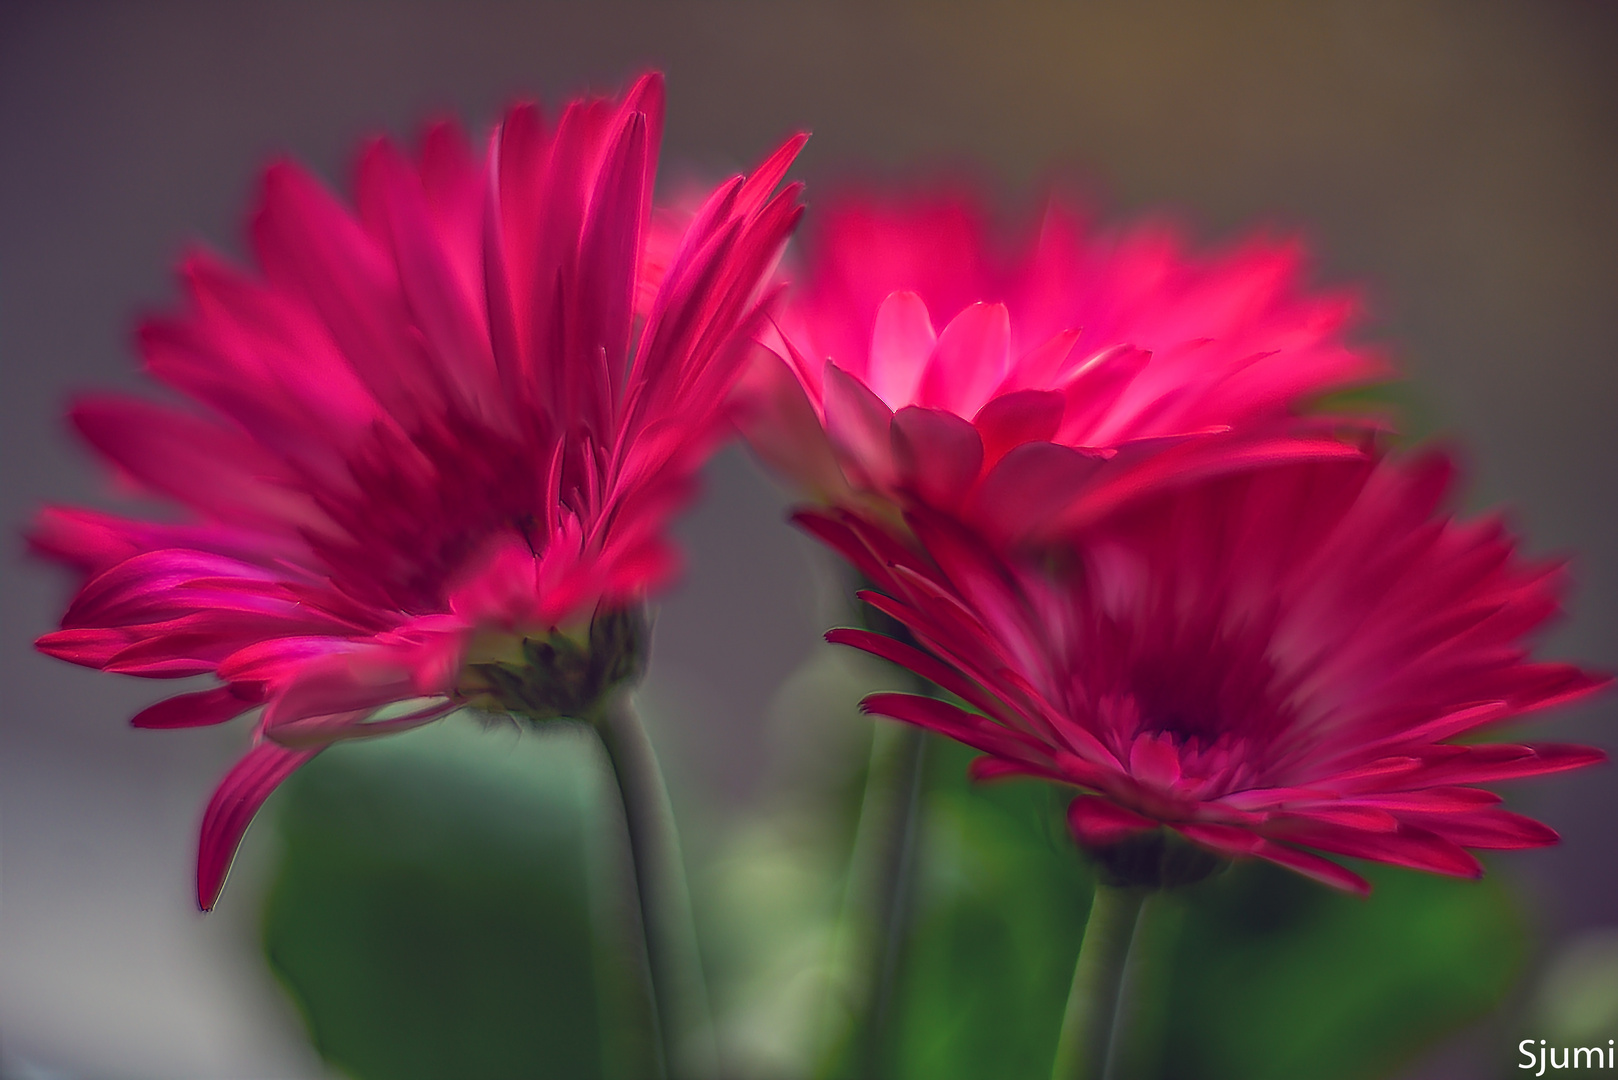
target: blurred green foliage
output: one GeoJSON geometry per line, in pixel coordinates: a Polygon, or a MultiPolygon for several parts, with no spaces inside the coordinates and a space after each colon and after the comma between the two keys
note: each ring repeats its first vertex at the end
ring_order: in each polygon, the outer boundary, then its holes
{"type": "Polygon", "coordinates": [[[459,718],[396,737],[333,747],[298,774],[280,797],[278,822],[285,850],[264,914],[264,946],[271,965],[300,1008],[318,1052],[356,1080],[483,1080],[651,1076],[647,1003],[617,819],[611,814],[595,737],[580,726],[559,724],[541,731],[483,730],[471,719],[459,718]]]}
{"type": "MultiPolygon", "coordinates": [[[[452,721],[400,737],[330,750],[287,786],[278,811],[285,851],[265,916],[265,947],[324,1057],[358,1080],[535,1077],[649,1077],[649,1021],[618,820],[594,742],[576,726],[519,735],[452,721]]],[[[1377,886],[1370,901],[1342,895],[1279,869],[1250,863],[1151,902],[1137,945],[1123,1048],[1126,1080],[1349,1080],[1388,1075],[1446,1034],[1498,1007],[1525,961],[1526,921],[1505,887],[1356,864],[1377,886]]],[[[929,753],[916,893],[879,1080],[1044,1080],[1091,894],[1089,873],[1064,832],[1061,792],[1033,782],[969,785],[965,749],[937,740],[929,753]]],[[[733,823],[696,874],[731,1080],[805,1076],[825,1067],[825,1002],[838,991],[834,952],[858,762],[733,823]]]]}
{"type": "MultiPolygon", "coordinates": [[[[1473,883],[1356,862],[1376,888],[1369,901],[1344,895],[1268,864],[1253,862],[1150,900],[1137,943],[1123,1051],[1126,1080],[1351,1080],[1388,1075],[1443,1036],[1499,1007],[1527,959],[1527,925],[1510,892],[1496,877],[1473,883]]],[[[1060,822],[1063,801],[1049,785],[1020,782],[972,787],[962,778],[971,753],[955,745],[937,745],[921,860],[925,874],[905,971],[892,1075],[896,1079],[1045,1078],[1091,895],[1088,877],[1060,822]]]]}
{"type": "Polygon", "coordinates": [[[1495,877],[1475,883],[1366,864],[1356,866],[1376,887],[1367,901],[1332,891],[1270,864],[1255,863],[1178,899],[1182,908],[1165,999],[1169,1016],[1196,1018],[1189,1031],[1167,1026],[1161,1076],[1241,1077],[1250,1080],[1304,1077],[1331,1080],[1388,1075],[1445,1035],[1501,1006],[1527,957],[1527,926],[1509,890],[1495,877]]]}
{"type": "Polygon", "coordinates": [[[1405,378],[1394,378],[1324,395],[1314,403],[1314,411],[1334,415],[1367,415],[1386,422],[1390,426],[1382,435],[1383,444],[1404,450],[1416,448],[1439,434],[1444,428],[1438,407],[1415,381],[1405,378]]]}
{"type": "Polygon", "coordinates": [[[1531,1033],[1554,1046],[1577,1045],[1591,1046],[1606,1041],[1618,1027],[1618,930],[1608,928],[1583,933],[1565,943],[1541,973],[1523,1029],[1515,1033],[1519,1038],[1531,1033]]]}

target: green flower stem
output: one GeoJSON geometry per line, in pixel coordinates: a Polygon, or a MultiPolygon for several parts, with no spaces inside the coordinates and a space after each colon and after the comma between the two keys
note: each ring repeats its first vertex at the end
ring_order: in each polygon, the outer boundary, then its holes
{"type": "Polygon", "coordinates": [[[913,884],[927,733],[911,725],[874,724],[871,757],[850,862],[849,874],[837,935],[833,997],[828,1006],[819,1076],[864,1080],[884,1074],[895,985],[912,912],[913,884]]]}
{"type": "Polygon", "coordinates": [[[633,866],[661,1044],[669,1080],[713,1078],[718,1072],[716,1044],[680,845],[668,792],[649,739],[627,689],[613,694],[594,724],[609,758],[621,797],[633,866]]]}
{"type": "Polygon", "coordinates": [[[1119,887],[1098,883],[1075,969],[1052,1072],[1052,1080],[1104,1080],[1107,1073],[1125,968],[1143,904],[1149,890],[1137,887],[1119,887]]]}

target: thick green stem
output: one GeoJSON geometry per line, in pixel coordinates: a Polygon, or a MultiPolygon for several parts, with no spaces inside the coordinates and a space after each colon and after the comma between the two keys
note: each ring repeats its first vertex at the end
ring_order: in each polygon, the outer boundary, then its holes
{"type": "Polygon", "coordinates": [[[712,1078],[718,1073],[717,1050],[679,840],[668,792],[650,741],[626,690],[615,694],[594,725],[611,763],[623,805],[662,1049],[669,1080],[712,1078]]]}
{"type": "Polygon", "coordinates": [[[839,923],[835,965],[840,974],[826,1018],[825,1045],[817,1075],[845,1080],[872,1080],[884,1074],[895,985],[910,920],[926,739],[926,733],[917,727],[881,724],[874,726],[871,758],[851,856],[848,882],[839,923]]]}
{"type": "Polygon", "coordinates": [[[1121,987],[1133,937],[1148,889],[1109,886],[1098,882],[1075,969],[1052,1072],[1052,1080],[1104,1080],[1110,1058],[1121,987]]]}

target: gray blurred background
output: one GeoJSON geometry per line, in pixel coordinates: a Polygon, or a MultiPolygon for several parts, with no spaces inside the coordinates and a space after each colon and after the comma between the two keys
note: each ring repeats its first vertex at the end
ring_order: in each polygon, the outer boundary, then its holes
{"type": "MultiPolygon", "coordinates": [[[[257,829],[219,913],[198,917],[190,895],[195,821],[211,784],[240,747],[242,729],[140,734],[123,722],[162,688],[75,669],[33,653],[31,639],[54,626],[68,583],[23,556],[18,532],[41,501],[107,502],[107,484],[59,421],[66,396],[86,386],[140,387],[127,340],[137,311],[174,302],[169,267],[191,239],[236,253],[256,171],[271,153],[290,152],[342,188],[357,139],[378,129],[409,137],[425,113],[448,110],[481,128],[511,96],[614,89],[648,65],[670,75],[665,177],[742,169],[797,127],[815,131],[796,173],[814,194],[851,169],[868,176],[910,175],[933,163],[967,168],[999,184],[1008,207],[1028,202],[1035,183],[1054,172],[1079,177],[1111,218],[1167,202],[1213,240],[1255,219],[1303,228],[1317,246],[1321,280],[1367,285],[1375,340],[1387,342],[1440,426],[1469,449],[1472,506],[1508,504],[1535,552],[1573,555],[1578,593],[1545,651],[1618,667],[1618,426],[1610,416],[1618,395],[1618,6],[1590,0],[1312,3],[793,4],[6,4],[0,11],[0,534],[4,537],[0,660],[0,1073],[173,1078],[318,1077],[320,1069],[254,951],[255,883],[263,878],[268,830],[257,829]]],[[[683,722],[662,727],[677,793],[701,815],[733,813],[758,795],[764,712],[783,681],[818,646],[825,568],[781,519],[784,498],[734,449],[715,462],[706,498],[684,524],[691,571],[661,610],[653,694],[683,722]]],[[[1555,936],[1618,922],[1618,789],[1608,768],[1530,788],[1519,801],[1564,832],[1563,848],[1494,860],[1523,883],[1555,936]]],[[[1557,721],[1552,734],[1614,746],[1610,702],[1557,721]]],[[[1424,1075],[1463,1074],[1465,1048],[1428,1062],[1424,1075]]]]}

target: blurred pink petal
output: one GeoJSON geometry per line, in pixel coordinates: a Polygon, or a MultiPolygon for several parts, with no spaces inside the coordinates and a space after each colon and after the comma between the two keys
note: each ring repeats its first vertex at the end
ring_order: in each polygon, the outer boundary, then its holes
{"type": "Polygon", "coordinates": [[[781,362],[759,362],[738,393],[737,421],[767,462],[786,473],[819,501],[893,521],[905,507],[945,508],[999,542],[1047,542],[1072,532],[1106,510],[1162,487],[1265,463],[1319,455],[1354,456],[1358,448],[1333,439],[1335,431],[1373,429],[1374,417],[1308,418],[1307,410],[1319,395],[1386,376],[1381,357],[1346,340],[1358,308],[1348,295],[1311,293],[1305,286],[1306,261],[1299,243],[1257,237],[1216,256],[1192,253],[1173,229],[1152,222],[1113,234],[1091,232],[1057,200],[1048,207],[1037,237],[1005,258],[990,235],[978,196],[911,193],[901,197],[846,196],[819,214],[808,261],[775,328],[762,338],[781,362]],[[946,412],[977,428],[983,454],[969,476],[957,454],[921,459],[925,466],[893,469],[884,432],[911,405],[946,412]],[[824,441],[805,422],[779,423],[782,382],[794,382],[824,429],[842,476],[828,477],[824,441]],[[1082,452],[1093,465],[1081,473],[1047,467],[1059,458],[1030,449],[1054,446],[1082,452]],[[1007,502],[1070,505],[1068,513],[1045,522],[1008,512],[1007,502]],[[1091,498],[1074,501],[1071,494],[1093,488],[1091,498]]]}

